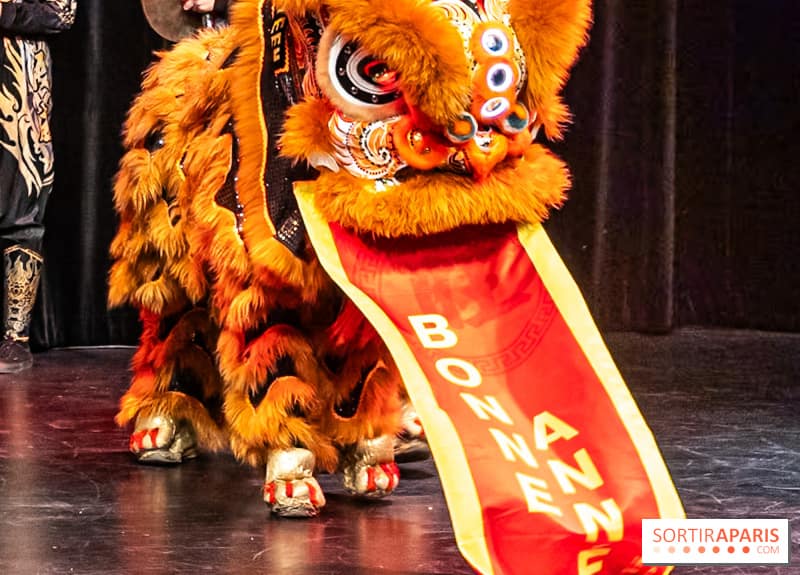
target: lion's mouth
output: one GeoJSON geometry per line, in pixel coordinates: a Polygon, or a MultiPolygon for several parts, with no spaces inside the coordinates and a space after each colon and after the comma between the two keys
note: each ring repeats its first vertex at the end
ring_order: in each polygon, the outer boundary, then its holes
{"type": "Polygon", "coordinates": [[[507,127],[479,125],[471,115],[465,113],[464,117],[445,129],[429,125],[413,113],[376,121],[361,121],[352,119],[339,112],[333,112],[329,124],[334,153],[330,156],[315,159],[315,167],[324,167],[332,171],[345,170],[357,178],[376,181],[376,191],[391,187],[392,183],[401,182],[414,175],[424,172],[444,171],[470,177],[478,181],[486,179],[496,167],[506,160],[522,157],[533,143],[539,127],[535,113],[531,115],[526,111],[516,113],[517,123],[509,121],[507,127]]]}

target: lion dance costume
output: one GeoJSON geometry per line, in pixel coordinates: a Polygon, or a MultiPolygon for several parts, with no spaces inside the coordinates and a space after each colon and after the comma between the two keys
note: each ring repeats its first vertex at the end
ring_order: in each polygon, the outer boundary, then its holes
{"type": "Polygon", "coordinates": [[[590,0],[240,0],[231,7],[230,25],[179,42],[149,69],[124,127],[125,152],[114,187],[120,226],[111,248],[110,305],[131,304],[139,308],[143,331],[133,362],[133,378],[116,419],[120,425],[134,424],[129,447],[140,461],[177,463],[204,450],[230,449],[238,459],[265,470],[264,499],[275,515],[315,516],[326,502],[315,475],[340,471],[347,490],[361,496],[385,496],[399,484],[392,446],[407,393],[420,412],[442,480],[461,552],[480,573],[530,573],[531,544],[538,544],[536,573],[663,573],[669,569],[641,567],[637,523],[642,517],[681,516],[680,503],[649,433],[539,223],[562,201],[570,179],[565,165],[536,140],[538,132],[558,139],[569,114],[558,94],[586,37],[591,18],[590,0]],[[587,430],[592,427],[601,437],[623,435],[623,443],[607,447],[587,430]]]}

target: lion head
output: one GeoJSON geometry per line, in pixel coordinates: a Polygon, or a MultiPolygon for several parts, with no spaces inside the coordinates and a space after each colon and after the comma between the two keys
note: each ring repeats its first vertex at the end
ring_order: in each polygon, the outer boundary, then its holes
{"type": "MultiPolygon", "coordinates": [[[[272,9],[287,16],[296,39],[293,48],[297,60],[303,62],[303,98],[289,108],[279,146],[281,154],[318,169],[316,202],[324,216],[356,231],[390,237],[436,233],[467,224],[486,224],[509,221],[540,222],[552,207],[560,204],[569,185],[569,174],[563,163],[536,141],[539,133],[550,139],[558,138],[570,116],[559,95],[580,48],[584,45],[591,18],[590,0],[331,0],[301,1],[279,0],[272,9]]],[[[233,26],[245,26],[246,12],[233,14],[233,26]]]]}

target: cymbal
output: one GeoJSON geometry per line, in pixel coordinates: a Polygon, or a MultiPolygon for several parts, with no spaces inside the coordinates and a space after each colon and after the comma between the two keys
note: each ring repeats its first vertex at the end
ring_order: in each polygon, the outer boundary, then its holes
{"type": "Polygon", "coordinates": [[[182,3],[178,0],[141,0],[142,7],[146,18],[149,24],[157,34],[169,41],[176,42],[195,33],[202,25],[202,14],[182,10],[182,3]]]}

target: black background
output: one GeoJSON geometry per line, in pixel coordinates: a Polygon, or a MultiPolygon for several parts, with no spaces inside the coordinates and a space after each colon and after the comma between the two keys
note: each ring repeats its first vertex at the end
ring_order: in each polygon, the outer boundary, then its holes
{"type": "MultiPolygon", "coordinates": [[[[575,118],[564,140],[550,146],[570,164],[575,179],[569,200],[545,225],[584,293],[601,329],[664,332],[690,325],[797,332],[800,322],[797,216],[800,212],[800,181],[797,158],[800,4],[793,0],[746,1],[608,0],[596,3],[592,37],[564,92],[575,118]]],[[[120,133],[123,119],[155,50],[167,47],[146,25],[138,0],[80,0],[75,27],[53,39],[56,160],[56,186],[47,211],[45,280],[35,314],[33,337],[36,347],[135,343],[139,331],[135,311],[106,309],[107,250],[117,223],[112,207],[112,181],[121,154],[120,133]]]]}

